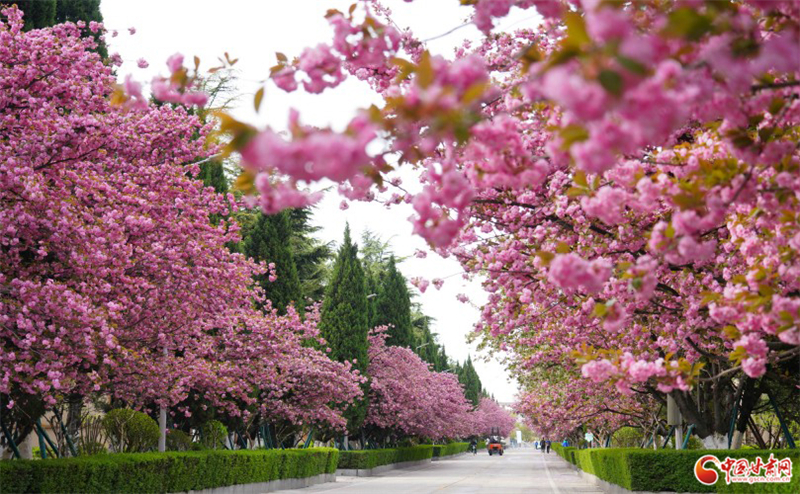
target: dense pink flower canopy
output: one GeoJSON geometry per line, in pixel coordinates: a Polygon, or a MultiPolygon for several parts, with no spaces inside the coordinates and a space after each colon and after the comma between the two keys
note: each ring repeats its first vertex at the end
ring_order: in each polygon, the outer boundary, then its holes
{"type": "Polygon", "coordinates": [[[386,327],[374,328],[370,336],[369,363],[368,373],[371,379],[369,406],[366,423],[387,431],[398,431],[403,434],[435,440],[458,437],[487,436],[492,428],[498,428],[503,436],[508,436],[516,423],[515,417],[490,398],[482,398],[477,408],[473,410],[472,404],[466,399],[461,385],[454,374],[446,372],[435,372],[410,349],[386,345],[386,327]]]}
{"type": "MultiPolygon", "coordinates": [[[[108,393],[135,406],[175,405],[195,392],[233,416],[257,413],[261,416],[343,429],[345,422],[336,403],[346,403],[361,395],[361,377],[346,364],[333,362],[307,342],[318,339],[315,310],[302,319],[293,310],[283,317],[255,310],[252,275],[263,269],[227,248],[226,243],[237,240],[237,225],[223,221],[213,225],[208,215],[225,215],[236,207],[232,196],[223,197],[193,178],[199,167],[189,164],[217,152],[204,146],[207,129],[181,105],[152,106],[135,93],[130,99],[116,93],[112,71],[91,50],[93,39],[80,37],[79,26],[68,23],[50,29],[22,32],[20,11],[6,8],[7,22],[0,24],[0,84],[4,89],[0,98],[0,184],[2,247],[0,251],[0,337],[0,391],[41,395],[48,404],[64,393],[108,393]]],[[[159,79],[165,100],[183,104],[203,104],[205,96],[176,84],[173,79],[159,79]]],[[[185,73],[181,57],[171,57],[169,67],[173,74],[185,73]]],[[[127,89],[138,87],[128,79],[127,89]]]]}
{"type": "MultiPolygon", "coordinates": [[[[800,354],[800,158],[797,143],[800,132],[800,4],[787,0],[633,2],[490,0],[469,2],[474,24],[488,35],[479,43],[464,43],[451,58],[430,54],[412,32],[395,27],[389,10],[376,1],[364,0],[346,12],[328,11],[333,41],[306,49],[294,61],[280,54],[271,78],[281,90],[331,91],[347,77],[357,77],[383,98],[383,104],[357,111],[344,131],[306,126],[293,111],[287,135],[224,118],[222,128],[233,138],[226,150],[242,153],[243,183],[252,185],[265,212],[314,203],[322,180],[334,180],[345,199],[411,204],[415,231],[442,255],[456,257],[469,274],[483,277],[488,297],[476,329],[487,346],[505,351],[528,390],[517,408],[535,413],[540,393],[567,411],[578,398],[591,410],[594,390],[605,389],[616,403],[592,416],[598,427],[612,429],[619,416],[648,406],[631,397],[643,389],[661,393],[691,389],[709,358],[724,372],[757,378],[800,354]],[[498,33],[492,27],[513,8],[536,9],[545,19],[537,28],[498,33]],[[397,168],[417,170],[420,186],[416,194],[398,186],[397,168]],[[565,376],[538,372],[541,368],[562,368],[565,376]]],[[[206,365],[202,338],[186,339],[219,322],[202,316],[206,296],[244,308],[252,266],[223,248],[233,231],[200,220],[233,206],[196,185],[179,165],[207,155],[191,131],[203,132],[179,105],[204,104],[203,95],[191,90],[180,55],[169,58],[170,77],[153,80],[153,93],[177,109],[148,107],[137,81],[126,80],[110,108],[111,77],[69,25],[23,34],[12,10],[0,33],[0,57],[5,61],[0,115],[10,138],[1,144],[0,185],[4,200],[2,269],[4,339],[2,390],[15,386],[46,394],[65,385],[85,389],[116,380],[124,390],[123,364],[169,375],[171,369],[206,365]],[[199,256],[199,274],[187,277],[189,257],[199,256]],[[153,358],[164,347],[177,351],[164,361],[153,358]],[[70,362],[58,358],[65,348],[74,348],[70,362]]],[[[390,372],[376,391],[410,404],[415,395],[390,372]]],[[[430,381],[457,417],[462,407],[444,376],[430,381]]],[[[390,427],[390,399],[371,416],[379,427],[390,427]]],[[[413,372],[429,377],[409,353],[391,350],[413,372]]],[[[542,431],[564,432],[542,418],[542,431]]],[[[223,312],[234,329],[242,316],[223,312]]],[[[438,426],[426,424],[425,434],[443,434],[438,426]]],[[[178,391],[195,384],[176,383],[178,391]]]]}
{"type": "Polygon", "coordinates": [[[618,400],[642,387],[662,393],[693,387],[707,359],[726,363],[727,371],[757,378],[800,353],[800,229],[797,217],[800,195],[800,161],[797,144],[800,120],[800,4],[792,1],[715,1],[629,2],[502,0],[470,1],[474,24],[488,35],[479,43],[464,43],[451,58],[430,54],[410,30],[400,30],[391,20],[391,12],[376,1],[362,1],[347,13],[329,11],[333,42],[303,53],[296,61],[281,56],[272,74],[279,88],[294,89],[300,76],[317,91],[331,91],[346,73],[368,83],[384,103],[356,113],[345,132],[301,126],[299,115],[292,116],[290,137],[277,136],[272,130],[230,128],[235,138],[257,135],[245,147],[245,174],[254,178],[263,203],[278,209],[289,188],[302,196],[322,178],[334,178],[347,199],[411,204],[415,231],[442,254],[456,256],[469,273],[484,276],[489,298],[477,328],[488,345],[510,352],[520,375],[538,366],[565,366],[575,375],[599,384],[610,381],[618,400]],[[538,28],[496,33],[492,27],[513,8],[538,10],[544,19],[538,28]],[[421,189],[414,194],[393,184],[395,169],[411,166],[418,170],[421,189]],[[369,153],[367,145],[378,136],[384,151],[369,153]],[[287,167],[296,157],[305,164],[301,173],[287,167]]]}

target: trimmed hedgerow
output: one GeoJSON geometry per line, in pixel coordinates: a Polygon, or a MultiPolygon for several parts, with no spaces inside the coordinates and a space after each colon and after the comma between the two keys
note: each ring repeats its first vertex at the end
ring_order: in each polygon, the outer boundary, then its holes
{"type": "Polygon", "coordinates": [[[433,450],[433,445],[422,445],[418,446],[400,448],[368,450],[346,451],[340,451],[338,469],[369,469],[384,465],[412,461],[417,461],[432,458],[433,450]]]}
{"type": "Polygon", "coordinates": [[[3,492],[26,493],[119,493],[126,492],[149,493],[180,492],[241,484],[258,483],[287,478],[300,478],[335,472],[339,451],[330,447],[291,450],[209,451],[124,454],[45,460],[17,460],[0,462],[0,482],[3,492]]]}
{"type": "Polygon", "coordinates": [[[775,494],[800,492],[800,450],[655,450],[632,448],[587,449],[581,450],[571,447],[553,446],[558,455],[584,471],[606,481],[634,491],[649,491],[743,493],[775,494]],[[694,476],[694,464],[704,454],[714,454],[722,461],[729,456],[733,458],[745,458],[751,461],[760,456],[766,462],[771,452],[778,459],[789,457],[793,463],[791,483],[758,483],[754,484],[734,483],[726,486],[722,471],[716,484],[711,486],[702,485],[694,476]]]}
{"type": "Polygon", "coordinates": [[[469,443],[460,442],[458,443],[451,443],[443,445],[433,445],[433,457],[440,457],[452,455],[460,453],[465,452],[469,449],[469,443]]]}

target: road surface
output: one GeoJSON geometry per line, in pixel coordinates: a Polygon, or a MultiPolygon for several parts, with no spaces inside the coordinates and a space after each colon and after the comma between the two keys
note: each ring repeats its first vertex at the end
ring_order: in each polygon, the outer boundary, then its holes
{"type": "Polygon", "coordinates": [[[464,455],[456,458],[440,460],[424,466],[388,471],[373,477],[337,477],[336,483],[328,483],[297,490],[277,491],[286,494],[328,493],[335,494],[421,494],[426,493],[449,494],[483,494],[549,493],[560,494],[587,493],[603,493],[599,488],[590,484],[577,475],[570,467],[553,452],[548,455],[531,448],[507,449],[503,456],[489,456],[484,449],[476,455],[464,455]]]}

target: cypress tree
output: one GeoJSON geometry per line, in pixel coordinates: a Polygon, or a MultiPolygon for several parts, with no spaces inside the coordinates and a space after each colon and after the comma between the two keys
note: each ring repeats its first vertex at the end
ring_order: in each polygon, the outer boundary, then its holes
{"type": "MultiPolygon", "coordinates": [[[[355,361],[354,366],[365,376],[368,362],[368,323],[366,286],[363,269],[357,255],[359,247],[351,241],[349,224],[345,230],[343,243],[338,252],[333,269],[332,277],[326,289],[321,312],[320,331],[331,349],[330,358],[339,361],[355,361]]],[[[360,429],[367,411],[367,400],[363,399],[348,408],[345,412],[345,416],[348,420],[348,430],[351,434],[360,429]]]]}
{"type": "Polygon", "coordinates": [[[293,303],[301,311],[304,306],[299,279],[290,246],[291,227],[288,212],[284,211],[274,215],[265,215],[259,211],[255,222],[242,243],[242,249],[244,254],[258,262],[275,263],[277,279],[273,282],[268,281],[269,273],[258,275],[255,280],[264,290],[268,299],[272,301],[272,306],[278,309],[279,313],[285,313],[286,307],[293,303]]]}
{"type": "Polygon", "coordinates": [[[52,26],[56,24],[56,14],[57,4],[56,0],[1,0],[0,7],[4,8],[16,4],[20,10],[24,13],[23,22],[24,20],[24,30],[39,29],[52,26]]]}
{"type": "Polygon", "coordinates": [[[211,187],[218,193],[228,193],[229,188],[226,176],[225,178],[223,163],[217,160],[212,160],[200,164],[200,172],[197,178],[203,181],[204,185],[211,187]]]}
{"type": "Polygon", "coordinates": [[[373,326],[382,325],[393,325],[389,328],[387,344],[396,346],[409,347],[414,346],[414,338],[411,321],[411,308],[409,294],[404,276],[397,270],[394,256],[391,256],[385,270],[382,274],[380,287],[377,293],[373,326]]]}
{"type": "Polygon", "coordinates": [[[482,393],[482,384],[469,355],[463,366],[458,366],[458,375],[459,381],[464,387],[464,392],[465,396],[474,406],[478,406],[482,393]]]}
{"type": "Polygon", "coordinates": [[[303,300],[322,301],[329,272],[328,261],[333,258],[333,242],[322,242],[314,235],[322,228],[311,223],[312,213],[312,208],[289,209],[289,214],[292,233],[291,244],[292,251],[301,285],[303,300]]]}
{"type": "Polygon", "coordinates": [[[104,42],[100,38],[100,33],[91,33],[88,27],[90,21],[102,22],[103,18],[100,9],[100,0],[0,0],[0,7],[7,7],[16,4],[24,14],[24,30],[39,29],[48,27],[66,22],[74,22],[83,21],[88,25],[83,30],[83,36],[92,36],[98,44],[96,51],[104,59],[108,57],[107,48],[104,42]]]}

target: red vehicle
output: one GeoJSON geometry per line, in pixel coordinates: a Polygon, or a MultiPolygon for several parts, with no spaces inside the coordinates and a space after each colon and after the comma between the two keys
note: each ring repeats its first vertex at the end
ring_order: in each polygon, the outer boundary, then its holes
{"type": "Polygon", "coordinates": [[[487,445],[487,449],[490,456],[496,454],[503,455],[504,449],[503,444],[500,437],[499,428],[492,428],[490,437],[487,445]]]}

